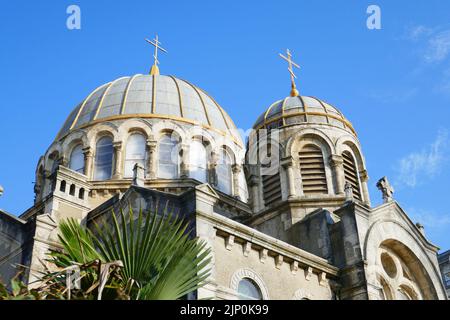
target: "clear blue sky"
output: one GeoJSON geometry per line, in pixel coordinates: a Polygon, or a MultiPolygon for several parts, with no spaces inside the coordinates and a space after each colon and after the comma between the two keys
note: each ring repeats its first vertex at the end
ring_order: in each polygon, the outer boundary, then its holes
{"type": "Polygon", "coordinates": [[[170,53],[161,57],[161,72],[187,79],[212,94],[229,113],[240,128],[248,129],[260,113],[275,100],[283,98],[289,93],[289,78],[285,65],[276,55],[289,47],[302,68],[299,73],[298,86],[301,94],[317,96],[338,107],[354,124],[363,147],[370,177],[370,190],[373,204],[378,205],[382,199],[375,186],[376,180],[386,174],[396,187],[395,197],[414,220],[422,222],[430,239],[443,249],[450,249],[450,211],[448,205],[450,174],[449,150],[450,84],[450,1],[421,1],[265,1],[59,1],[3,1],[0,13],[1,54],[0,151],[0,183],[6,190],[0,201],[0,207],[14,214],[19,214],[32,205],[34,173],[39,156],[44,153],[71,110],[91,91],[99,85],[122,76],[148,72],[151,62],[151,50],[143,39],[157,34],[170,53]],[[369,4],[379,5],[382,13],[382,30],[369,30],[366,26],[366,10],[369,4]],[[81,7],[81,30],[67,30],[66,25],[66,9],[72,3],[81,7]]]}

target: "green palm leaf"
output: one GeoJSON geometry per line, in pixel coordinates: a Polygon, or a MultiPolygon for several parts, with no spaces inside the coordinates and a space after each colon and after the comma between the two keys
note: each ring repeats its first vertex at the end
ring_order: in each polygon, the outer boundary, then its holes
{"type": "Polygon", "coordinates": [[[121,210],[119,215],[111,211],[112,223],[100,226],[96,225],[93,231],[81,226],[74,218],[60,223],[60,239],[64,249],[64,253],[57,253],[53,255],[56,263],[61,266],[68,266],[71,262],[84,263],[97,259],[103,262],[121,261],[124,267],[120,269],[122,288],[128,288],[133,299],[163,299],[168,300],[179,299],[202,286],[209,275],[210,252],[205,243],[192,238],[187,230],[188,225],[165,204],[164,215],[158,215],[158,203],[153,209],[144,214],[141,209],[136,216],[131,208],[127,211],[121,210]]]}

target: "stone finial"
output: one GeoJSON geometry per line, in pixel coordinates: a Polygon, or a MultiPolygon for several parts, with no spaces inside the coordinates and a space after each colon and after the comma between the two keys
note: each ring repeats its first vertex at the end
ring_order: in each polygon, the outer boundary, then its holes
{"type": "Polygon", "coordinates": [[[0,196],[2,196],[4,192],[4,188],[0,185],[0,196]]]}
{"type": "Polygon", "coordinates": [[[344,188],[346,201],[353,201],[354,199],[353,188],[351,184],[347,181],[345,184],[344,188]]]}
{"type": "Polygon", "coordinates": [[[393,196],[394,190],[392,186],[390,184],[387,178],[388,177],[383,177],[378,181],[376,185],[378,189],[382,192],[382,195],[384,203],[389,203],[387,202],[393,201],[393,196]]]}
{"type": "Polygon", "coordinates": [[[141,165],[137,163],[136,163],[133,169],[133,180],[132,185],[142,187],[144,187],[145,183],[145,168],[141,165]]]}

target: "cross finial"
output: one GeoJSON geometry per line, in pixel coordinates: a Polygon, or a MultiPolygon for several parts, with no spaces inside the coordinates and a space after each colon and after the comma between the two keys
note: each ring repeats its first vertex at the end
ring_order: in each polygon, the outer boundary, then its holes
{"type": "Polygon", "coordinates": [[[288,70],[290,74],[291,78],[291,91],[290,95],[293,97],[298,96],[299,94],[298,90],[297,90],[295,82],[296,76],[294,72],[293,67],[299,68],[301,67],[292,60],[292,55],[289,49],[286,50],[287,57],[282,54],[278,55],[283,59],[288,62],[288,70]]]}
{"type": "Polygon", "coordinates": [[[155,51],[153,56],[154,58],[154,63],[150,71],[150,75],[160,75],[159,70],[158,63],[159,65],[158,54],[158,50],[160,50],[165,53],[167,53],[167,51],[159,45],[161,45],[161,44],[158,39],[158,35],[156,35],[154,40],[145,39],[146,41],[155,47],[155,51]]]}

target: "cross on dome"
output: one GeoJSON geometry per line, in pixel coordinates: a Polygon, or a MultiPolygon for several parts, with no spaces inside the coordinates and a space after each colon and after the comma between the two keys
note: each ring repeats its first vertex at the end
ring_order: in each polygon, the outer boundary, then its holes
{"type": "Polygon", "coordinates": [[[145,39],[147,42],[155,47],[155,51],[153,55],[154,59],[154,63],[151,69],[150,74],[151,75],[158,75],[160,74],[158,64],[159,64],[158,55],[158,50],[160,50],[165,53],[168,53],[167,50],[166,50],[160,46],[161,44],[158,39],[158,35],[156,35],[154,40],[145,39]]]}
{"type": "Polygon", "coordinates": [[[289,49],[286,50],[287,57],[280,53],[279,56],[283,59],[288,62],[288,70],[290,74],[291,78],[291,91],[290,95],[293,97],[298,96],[299,94],[298,90],[296,88],[295,79],[297,78],[294,72],[293,67],[300,68],[300,66],[292,60],[292,55],[289,49]]]}

